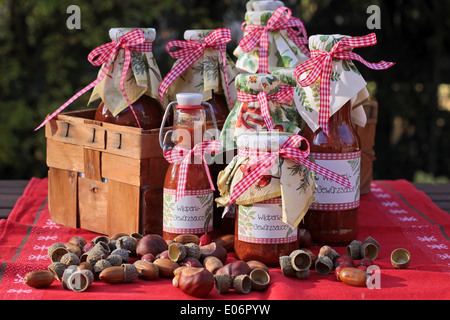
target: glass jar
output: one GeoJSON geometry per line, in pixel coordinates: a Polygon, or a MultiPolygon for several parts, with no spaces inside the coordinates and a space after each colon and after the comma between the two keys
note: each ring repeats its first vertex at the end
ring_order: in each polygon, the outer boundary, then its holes
{"type": "MultiPolygon", "coordinates": [[[[279,256],[287,255],[299,248],[298,233],[298,228],[283,222],[281,183],[283,166],[279,163],[275,163],[273,167],[263,174],[255,183],[256,192],[260,192],[252,199],[265,199],[251,203],[253,191],[249,190],[249,197],[237,203],[235,227],[235,242],[234,246],[235,252],[239,259],[246,261],[257,260],[269,266],[279,266],[279,256]],[[246,204],[241,203],[246,200],[246,204]]],[[[271,133],[266,131],[242,135],[236,140],[239,148],[238,156],[243,156],[242,152],[246,150],[261,152],[267,152],[276,151],[292,135],[287,133],[271,133]]],[[[250,160],[239,165],[239,169],[245,171],[250,160]]]]}
{"type": "Polygon", "coordinates": [[[321,128],[313,132],[308,125],[304,127],[302,134],[310,144],[311,156],[316,163],[349,179],[353,186],[353,190],[344,187],[317,174],[316,179],[315,200],[305,216],[301,227],[307,229],[311,234],[314,243],[332,245],[346,245],[357,238],[358,232],[359,188],[361,153],[359,136],[353,126],[351,119],[351,102],[347,101],[329,120],[329,137],[325,134],[321,128]]]}
{"type": "MultiPolygon", "coordinates": [[[[124,50],[120,49],[115,56],[109,65],[105,78],[95,87],[89,102],[101,98],[102,102],[98,106],[94,119],[99,121],[121,125],[136,127],[140,127],[145,130],[159,128],[163,117],[164,110],[162,104],[159,100],[157,91],[160,84],[161,75],[151,50],[141,51],[130,51],[131,57],[131,62],[126,74],[125,89],[127,96],[136,115],[135,117],[124,96],[120,87],[120,82],[122,74],[122,69],[125,58],[124,50]]],[[[123,35],[136,29],[134,28],[113,28],[108,32],[112,41],[118,42],[123,35]]],[[[145,39],[145,43],[151,44],[156,36],[156,32],[154,28],[139,28],[143,33],[145,39]]],[[[144,50],[139,48],[134,50],[144,50]]]]}
{"type": "MultiPolygon", "coordinates": [[[[181,234],[195,234],[200,236],[213,230],[213,209],[214,201],[213,196],[206,170],[202,161],[199,157],[192,155],[188,165],[185,189],[185,196],[177,201],[175,197],[178,188],[180,169],[181,163],[171,163],[167,171],[164,182],[163,203],[163,238],[166,240],[172,240],[177,236],[181,234]]],[[[175,147],[190,150],[197,144],[203,141],[203,136],[206,129],[206,114],[202,104],[202,95],[198,94],[186,94],[177,94],[178,104],[174,111],[174,120],[171,140],[175,147]]],[[[165,150],[166,147],[160,137],[160,142],[165,150]]],[[[171,106],[170,104],[166,110],[166,117],[171,106]]],[[[161,127],[161,133],[165,121],[165,117],[161,127]]]]}

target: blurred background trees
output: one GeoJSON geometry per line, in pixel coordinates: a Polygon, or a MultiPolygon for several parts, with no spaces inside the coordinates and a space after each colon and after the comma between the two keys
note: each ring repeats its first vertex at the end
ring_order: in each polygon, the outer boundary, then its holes
{"type": "MultiPolygon", "coordinates": [[[[113,27],[153,27],[157,29],[157,38],[154,43],[153,51],[163,76],[169,71],[174,61],[165,51],[167,41],[183,38],[184,30],[230,27],[234,40],[227,45],[230,56],[242,35],[240,26],[244,19],[246,1],[240,0],[211,1],[207,0],[106,0],[98,1],[74,0],[69,1],[57,0],[0,0],[0,179],[28,179],[33,176],[44,177],[47,173],[45,158],[46,148],[44,130],[33,131],[46,115],[56,109],[76,92],[95,79],[98,70],[85,59],[92,49],[109,41],[108,30],[113,27]],[[68,29],[65,24],[70,15],[66,12],[68,5],[78,5],[81,10],[81,29],[68,29]]],[[[419,181],[447,181],[450,176],[450,126],[450,59],[449,55],[450,1],[398,0],[284,0],[285,5],[293,10],[293,15],[303,20],[309,35],[338,33],[354,36],[377,32],[378,46],[356,50],[366,60],[376,62],[382,60],[398,62],[396,66],[386,71],[373,71],[362,66],[360,70],[367,81],[372,95],[380,103],[375,148],[377,158],[374,168],[374,179],[405,179],[419,181]],[[371,4],[381,8],[381,30],[368,30],[366,23],[370,15],[366,11],[371,4]]],[[[69,107],[67,111],[85,108],[90,94],[85,94],[69,107]]]]}

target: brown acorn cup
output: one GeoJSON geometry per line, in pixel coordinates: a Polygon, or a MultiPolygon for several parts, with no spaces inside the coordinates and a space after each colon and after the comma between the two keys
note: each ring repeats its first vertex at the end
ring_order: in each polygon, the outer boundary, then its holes
{"type": "Polygon", "coordinates": [[[391,264],[397,269],[406,269],[410,265],[411,257],[411,256],[408,250],[401,248],[399,248],[394,250],[391,254],[391,264]]]}
{"type": "Polygon", "coordinates": [[[252,289],[259,291],[261,291],[265,290],[269,286],[270,278],[269,273],[266,271],[262,269],[254,269],[250,274],[250,276],[249,276],[252,281],[252,289]]]}
{"type": "Polygon", "coordinates": [[[252,282],[249,276],[245,274],[240,274],[242,275],[238,275],[234,280],[233,285],[235,291],[239,293],[246,294],[247,294],[251,291],[252,287],[252,282]]]}

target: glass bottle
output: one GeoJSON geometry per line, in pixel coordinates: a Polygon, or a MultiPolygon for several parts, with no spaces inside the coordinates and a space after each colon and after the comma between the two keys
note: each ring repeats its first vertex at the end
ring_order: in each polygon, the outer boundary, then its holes
{"type": "MultiPolygon", "coordinates": [[[[173,240],[177,235],[184,234],[195,234],[200,236],[213,230],[213,208],[214,202],[213,195],[205,168],[200,158],[192,154],[189,165],[188,166],[185,191],[185,196],[177,201],[175,200],[175,196],[178,185],[180,169],[181,163],[171,163],[166,174],[164,183],[163,208],[163,238],[167,240],[173,240]]],[[[202,95],[196,94],[183,93],[177,95],[178,104],[174,111],[174,116],[173,131],[171,131],[174,147],[179,147],[190,150],[197,144],[203,141],[203,136],[206,130],[206,114],[202,104],[202,95]]],[[[160,134],[160,142],[164,149],[168,147],[162,142],[160,134]]],[[[170,104],[166,110],[166,116],[171,106],[170,104]]],[[[165,118],[160,127],[164,128],[165,118]]]]}
{"type": "Polygon", "coordinates": [[[303,130],[302,134],[309,142],[311,152],[310,156],[318,164],[348,178],[354,187],[354,191],[316,174],[316,180],[315,201],[311,206],[304,218],[301,227],[307,229],[311,234],[313,243],[333,245],[346,245],[357,238],[358,230],[359,190],[361,150],[359,137],[351,122],[351,102],[347,101],[329,120],[329,128],[330,136],[326,135],[320,127],[315,133],[306,125],[303,130]]]}

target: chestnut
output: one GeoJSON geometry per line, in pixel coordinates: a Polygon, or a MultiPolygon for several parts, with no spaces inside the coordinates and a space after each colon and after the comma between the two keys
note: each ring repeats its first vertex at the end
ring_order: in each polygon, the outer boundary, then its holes
{"type": "Polygon", "coordinates": [[[221,244],[213,242],[210,242],[212,243],[202,246],[200,246],[200,249],[201,259],[207,258],[205,257],[210,256],[214,256],[218,258],[223,264],[225,264],[227,259],[227,252],[223,247],[221,244]]]}
{"type": "Polygon", "coordinates": [[[310,247],[312,240],[312,238],[310,232],[306,229],[299,229],[298,235],[299,241],[299,247],[302,248],[306,248],[310,247]]]}
{"type": "Polygon", "coordinates": [[[178,279],[178,287],[185,293],[193,297],[202,298],[209,294],[214,286],[214,276],[204,268],[184,267],[179,274],[178,279]]]}
{"type": "Polygon", "coordinates": [[[216,274],[227,274],[232,277],[234,278],[241,274],[249,275],[251,271],[251,270],[250,266],[244,261],[240,260],[238,261],[232,262],[225,265],[219,269],[217,270],[216,274]]]}
{"type": "Polygon", "coordinates": [[[139,258],[148,253],[150,253],[154,255],[155,256],[168,249],[168,246],[164,238],[156,234],[148,234],[140,239],[140,240],[137,244],[136,249],[136,253],[139,258]]]}

